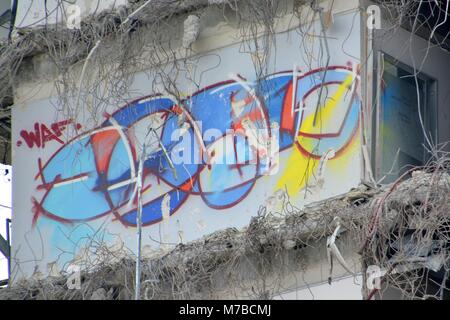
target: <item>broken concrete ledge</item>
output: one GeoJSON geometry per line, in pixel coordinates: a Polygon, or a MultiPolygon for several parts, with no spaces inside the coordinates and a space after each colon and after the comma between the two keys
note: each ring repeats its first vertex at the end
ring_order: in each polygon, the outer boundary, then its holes
{"type": "MultiPolygon", "coordinates": [[[[170,251],[151,258],[143,258],[141,299],[220,299],[225,298],[268,299],[290,287],[294,289],[299,287],[298,279],[303,279],[303,285],[328,278],[328,268],[326,260],[326,239],[335,229],[335,217],[339,217],[342,228],[347,231],[336,241],[345,258],[349,258],[355,272],[361,272],[358,254],[370,230],[370,223],[381,200],[384,212],[379,228],[391,228],[399,207],[414,206],[433,201],[433,196],[448,192],[450,181],[447,174],[417,173],[409,180],[382,188],[371,188],[363,184],[347,193],[330,199],[311,204],[300,210],[293,207],[286,197],[280,197],[283,202],[280,212],[272,212],[263,206],[251,221],[248,227],[242,230],[228,229],[219,231],[193,242],[178,245],[170,251]]],[[[81,289],[69,290],[67,286],[67,277],[48,278],[41,280],[27,280],[19,281],[8,288],[0,289],[0,299],[132,299],[134,295],[135,256],[129,255],[112,264],[108,260],[94,271],[81,273],[81,289]]],[[[337,266],[332,277],[345,275],[345,270],[337,266]]],[[[444,214],[450,216],[448,209],[444,214]]]]}

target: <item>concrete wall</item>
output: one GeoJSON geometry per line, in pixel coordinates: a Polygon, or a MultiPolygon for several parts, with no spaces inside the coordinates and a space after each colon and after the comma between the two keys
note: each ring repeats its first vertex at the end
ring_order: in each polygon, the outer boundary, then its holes
{"type": "MultiPolygon", "coordinates": [[[[315,20],[306,43],[296,29],[291,16],[284,17],[278,26],[275,47],[270,56],[269,77],[256,80],[251,53],[242,53],[240,40],[236,38],[237,31],[222,21],[204,30],[194,45],[196,55],[192,57],[199,87],[185,80],[178,83],[184,96],[183,104],[197,123],[184,119],[189,124],[179,147],[195,157],[200,154],[200,143],[193,128],[198,127],[209,152],[214,151],[211,165],[184,159],[180,164],[170,136],[181,127],[177,120],[182,116],[175,99],[162,90],[158,92],[148,90],[153,79],[146,71],[134,74],[130,93],[135,99],[129,104],[109,105],[99,126],[92,126],[82,112],[75,118],[65,117],[58,109],[54,88],[41,71],[20,83],[16,93],[12,128],[14,180],[13,185],[13,281],[25,276],[57,273],[79,257],[89,239],[98,238],[109,246],[125,246],[134,252],[136,240],[136,202],[129,201],[134,189],[142,147],[150,122],[161,124],[157,134],[162,140],[174,164],[176,176],[158,147],[149,147],[145,165],[143,204],[143,230],[144,254],[160,248],[167,249],[228,227],[243,228],[263,204],[278,214],[287,192],[293,204],[300,207],[307,203],[345,192],[359,183],[361,171],[360,144],[360,105],[358,67],[360,52],[359,10],[355,9],[357,1],[336,2],[334,22],[327,30],[331,59],[327,69],[323,59],[315,59],[319,52],[320,24],[315,20]],[[260,129],[262,136],[280,147],[278,152],[271,152],[252,140],[253,128],[260,129]],[[322,81],[326,83],[327,103],[319,109],[317,125],[313,120],[322,81]],[[262,91],[256,99],[252,91],[257,85],[262,91]],[[215,141],[206,136],[213,132],[219,135],[215,141]],[[227,132],[235,128],[236,138],[227,132]],[[232,161],[221,165],[223,159],[232,161]],[[307,45],[310,55],[304,51],[307,45]]],[[[187,78],[186,70],[181,72],[180,79],[187,78]]],[[[42,67],[35,58],[36,70],[42,67]]]]}
{"type": "MultiPolygon", "coordinates": [[[[450,140],[450,126],[448,126],[450,113],[449,101],[450,97],[450,83],[448,75],[450,72],[450,53],[423,38],[413,34],[404,28],[393,28],[386,13],[381,11],[382,15],[381,24],[381,29],[371,32],[366,29],[366,36],[372,35],[373,42],[368,40],[367,59],[370,70],[368,80],[370,86],[369,90],[375,89],[372,99],[373,105],[369,104],[367,110],[372,111],[377,108],[376,83],[371,83],[372,80],[376,80],[376,76],[379,71],[377,63],[380,54],[385,54],[394,59],[395,63],[399,63],[402,68],[416,68],[417,72],[423,73],[426,77],[432,79],[437,84],[435,101],[437,109],[437,143],[444,144],[450,140]]],[[[393,300],[404,299],[405,297],[401,290],[383,285],[381,290],[381,294],[376,294],[374,299],[393,300]]],[[[436,294],[433,290],[438,290],[430,282],[428,285],[429,294],[436,294]]],[[[375,4],[370,1],[361,1],[365,7],[375,4]]],[[[408,139],[417,136],[417,132],[404,137],[408,139]]],[[[380,154],[372,154],[372,157],[380,157],[380,154]]],[[[377,158],[377,164],[381,166],[380,158],[377,158]]],[[[444,150],[449,150],[450,146],[447,144],[444,150]]],[[[385,164],[389,169],[392,164],[385,164]]],[[[381,86],[387,86],[385,82],[381,86]]],[[[376,140],[375,135],[371,139],[376,140]]],[[[370,123],[374,118],[370,118],[370,123]]]]}
{"type": "MultiPolygon", "coordinates": [[[[7,40],[9,32],[9,29],[10,23],[6,23],[0,27],[0,41],[4,41],[7,40]]],[[[11,8],[11,1],[9,0],[1,0],[0,3],[0,15],[4,13],[6,11],[11,8]]]]}
{"type": "MultiPolygon", "coordinates": [[[[450,83],[447,76],[450,72],[450,53],[427,41],[423,38],[412,34],[405,29],[399,28],[391,32],[383,31],[389,28],[389,22],[385,19],[382,20],[381,30],[375,32],[374,37],[374,57],[380,52],[384,52],[398,61],[412,68],[415,65],[418,71],[437,81],[437,112],[438,142],[442,143],[450,141],[450,128],[448,124],[450,120],[450,109],[449,105],[450,93],[450,83]]],[[[449,145],[446,150],[450,150],[449,145]]]]}
{"type": "Polygon", "coordinates": [[[15,23],[15,28],[28,28],[40,26],[47,24],[51,24],[63,22],[67,22],[69,17],[74,14],[78,14],[78,12],[72,9],[71,6],[75,5],[79,7],[79,17],[82,19],[91,14],[98,14],[104,10],[128,4],[128,0],[82,0],[66,1],[48,0],[46,9],[43,1],[22,0],[18,2],[17,13],[15,23]]]}
{"type": "Polygon", "coordinates": [[[274,299],[287,300],[362,300],[362,276],[358,275],[357,277],[347,276],[336,280],[330,284],[327,282],[301,288],[297,290],[283,293],[278,296],[274,297],[274,299]]]}

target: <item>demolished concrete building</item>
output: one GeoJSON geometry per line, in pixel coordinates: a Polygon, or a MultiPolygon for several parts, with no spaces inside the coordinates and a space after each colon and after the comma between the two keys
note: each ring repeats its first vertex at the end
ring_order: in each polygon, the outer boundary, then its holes
{"type": "Polygon", "coordinates": [[[159,298],[270,298],[349,275],[360,275],[364,298],[415,297],[447,297],[448,261],[448,180],[445,142],[450,140],[448,117],[450,56],[446,36],[449,24],[438,19],[428,29],[416,18],[428,10],[443,11],[445,0],[427,9],[412,0],[399,6],[381,1],[268,1],[157,0],[153,1],[103,1],[101,9],[92,1],[78,1],[73,8],[55,1],[54,15],[31,17],[24,11],[25,1],[18,6],[10,41],[2,49],[2,96],[13,91],[13,104],[4,103],[4,113],[12,112],[10,146],[14,171],[10,287],[3,292],[13,298],[100,298],[104,299],[159,298]],[[68,289],[75,273],[80,276],[77,290],[68,289]],[[378,287],[367,280],[383,279],[378,287]]]}

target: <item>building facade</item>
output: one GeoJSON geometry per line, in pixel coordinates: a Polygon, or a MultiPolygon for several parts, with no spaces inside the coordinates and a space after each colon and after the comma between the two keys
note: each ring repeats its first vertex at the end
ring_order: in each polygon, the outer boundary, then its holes
{"type": "MultiPolygon", "coordinates": [[[[362,183],[390,183],[400,176],[408,165],[422,165],[427,159],[423,144],[449,141],[447,98],[449,93],[446,76],[450,70],[450,54],[401,27],[386,31],[389,20],[374,8],[378,4],[362,1],[322,1],[312,4],[292,0],[278,2],[269,29],[263,16],[251,17],[251,12],[230,9],[220,1],[169,17],[161,46],[133,46],[136,41],[147,44],[154,40],[151,27],[121,48],[134,64],[122,68],[115,54],[120,38],[105,38],[93,45],[85,57],[71,66],[64,77],[51,55],[40,54],[33,57],[22,71],[15,92],[12,114],[12,162],[14,167],[11,269],[11,280],[59,274],[72,265],[88,259],[89,246],[96,240],[109,248],[126,248],[135,253],[138,224],[142,224],[143,253],[147,255],[193,241],[226,228],[244,229],[263,207],[275,215],[287,215],[292,207],[301,208],[308,204],[342,194],[362,183]],[[408,77],[420,65],[419,86],[408,77]],[[412,54],[404,44],[410,41],[414,47],[412,54]],[[63,90],[71,82],[79,86],[63,90]],[[255,28],[255,18],[262,26],[255,28]],[[422,98],[416,99],[418,87],[422,98]]],[[[324,282],[328,276],[325,250],[316,249],[320,256],[311,266],[309,283],[324,282]]],[[[38,10],[35,19],[24,12],[25,0],[16,14],[24,26],[43,23],[38,10]]],[[[96,12],[95,1],[82,1],[81,20],[96,12]]],[[[344,255],[355,270],[359,268],[357,255],[350,250],[344,255]]],[[[56,6],[53,14],[45,18],[58,20],[56,6]]],[[[138,8],[131,17],[137,20],[142,11],[138,8]]]]}

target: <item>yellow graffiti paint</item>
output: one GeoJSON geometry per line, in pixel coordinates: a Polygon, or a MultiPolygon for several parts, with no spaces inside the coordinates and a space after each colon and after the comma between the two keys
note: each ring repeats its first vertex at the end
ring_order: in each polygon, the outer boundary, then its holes
{"type": "MultiPolygon", "coordinates": [[[[291,153],[287,162],[286,167],[276,185],[276,189],[282,189],[286,188],[289,195],[292,196],[298,194],[305,186],[314,173],[320,160],[312,158],[304,154],[295,147],[291,149],[291,153]]],[[[301,132],[307,132],[313,134],[318,134],[322,133],[324,127],[326,128],[331,121],[336,118],[340,110],[336,106],[344,97],[351,85],[353,80],[352,74],[349,74],[346,78],[343,83],[339,85],[332,97],[328,98],[324,106],[320,107],[317,114],[317,118],[319,125],[314,126],[314,114],[313,112],[303,120],[300,129],[301,132]]],[[[317,139],[308,138],[298,135],[297,140],[305,150],[313,150],[318,143],[317,139]]]]}
{"type": "Polygon", "coordinates": [[[331,171],[335,177],[339,177],[345,179],[355,171],[354,166],[348,163],[354,163],[360,159],[355,160],[355,155],[359,154],[360,148],[359,150],[360,144],[360,130],[358,129],[353,139],[350,143],[346,148],[345,151],[332,161],[327,161],[327,170],[331,171]]]}
{"type": "Polygon", "coordinates": [[[286,188],[288,195],[291,196],[298,194],[304,187],[313,173],[318,164],[318,160],[308,157],[302,153],[295,147],[291,148],[291,153],[287,161],[286,168],[277,183],[276,189],[282,189],[286,188]]]}
{"type": "Polygon", "coordinates": [[[317,121],[315,126],[314,123],[314,113],[311,114],[303,120],[301,125],[300,132],[307,132],[311,134],[318,134],[322,133],[323,129],[334,119],[340,116],[339,114],[340,110],[336,107],[340,101],[344,98],[345,94],[348,93],[353,80],[352,74],[349,74],[346,78],[343,83],[339,85],[332,97],[327,98],[324,106],[320,106],[317,115],[317,121]],[[323,125],[317,125],[317,123],[321,123],[323,125]]]}

